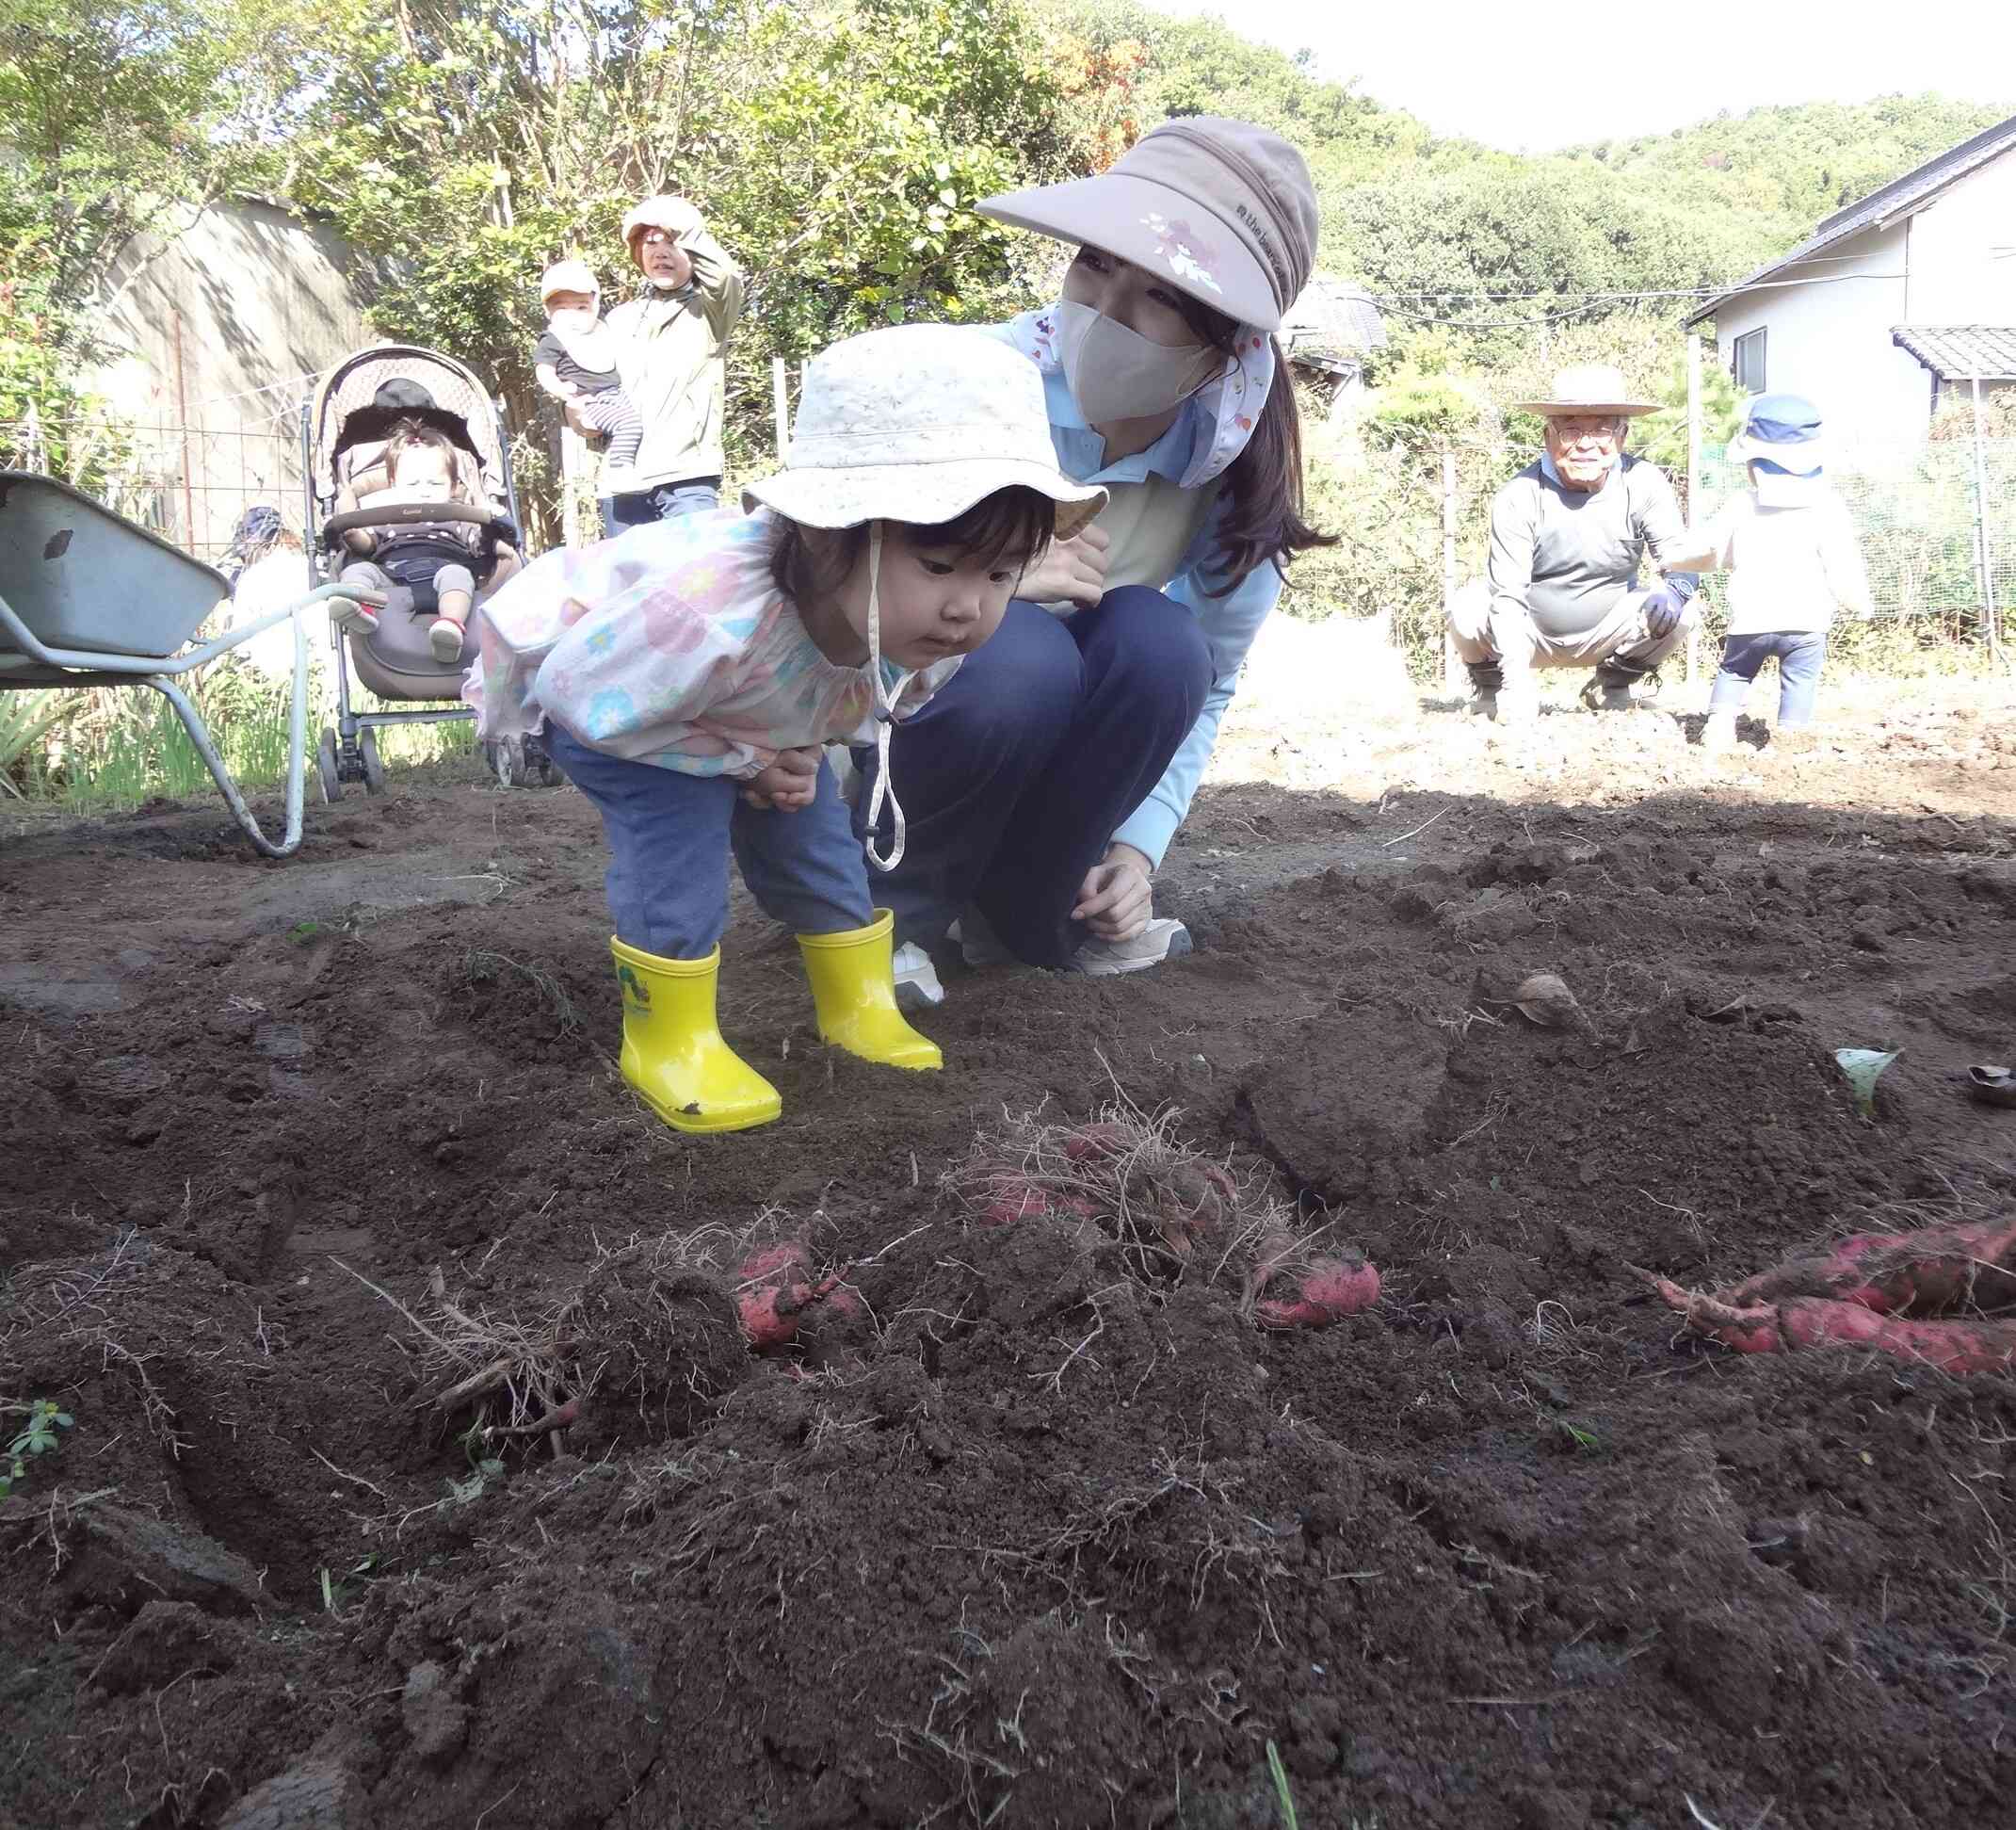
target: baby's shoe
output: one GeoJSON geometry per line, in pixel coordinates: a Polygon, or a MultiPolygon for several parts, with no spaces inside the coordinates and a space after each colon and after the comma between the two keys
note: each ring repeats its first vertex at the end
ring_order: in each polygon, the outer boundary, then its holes
{"type": "Polygon", "coordinates": [[[444,665],[452,664],[461,659],[464,633],[464,626],[446,617],[437,617],[430,625],[428,632],[429,648],[434,659],[444,665]]]}
{"type": "Polygon", "coordinates": [[[376,631],[379,619],[376,608],[350,599],[338,597],[331,600],[331,620],[340,629],[366,636],[376,631]]]}

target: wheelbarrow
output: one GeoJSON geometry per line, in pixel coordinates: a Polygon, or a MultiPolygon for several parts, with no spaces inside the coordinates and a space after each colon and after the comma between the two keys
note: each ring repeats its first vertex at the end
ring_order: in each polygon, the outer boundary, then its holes
{"type": "Polygon", "coordinates": [[[333,583],[200,646],[187,648],[201,624],[231,592],[224,575],[58,479],[34,473],[0,470],[0,690],[138,686],[160,692],[172,706],[242,830],[261,854],[282,859],[298,850],[302,834],[308,655],[304,615],[334,596],[378,604],[376,593],[333,583]],[[295,637],[283,838],[276,842],[262,833],[211,738],[202,715],[175,681],[289,618],[295,637]]]}

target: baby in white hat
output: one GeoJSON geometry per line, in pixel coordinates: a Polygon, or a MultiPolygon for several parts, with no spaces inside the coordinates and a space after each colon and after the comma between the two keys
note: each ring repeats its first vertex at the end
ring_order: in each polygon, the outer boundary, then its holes
{"type": "Polygon", "coordinates": [[[980,330],[919,325],[869,332],[836,345],[809,364],[785,467],[745,494],[746,514],[724,510],[649,523],[586,548],[549,551],[477,609],[481,660],[464,687],[486,738],[544,733],[548,754],[600,810],[612,857],[607,881],[625,1015],[621,1072],[669,1126],[694,1133],[742,1129],[778,1117],[780,1094],[720,1039],[715,996],[732,853],[758,904],[798,933],[823,1040],[866,1060],[911,1069],[941,1066],[939,1047],[909,1027],[895,1005],[891,912],[872,906],[865,861],[891,869],[904,849],[905,820],[887,784],[890,725],[916,713],[994,633],[1025,569],[1056,540],[1074,537],[1106,503],[1104,488],[1073,482],[1057,468],[1039,369],[1008,345],[980,330]],[[863,850],[821,746],[876,743],[881,753],[863,850]],[[886,800],[891,830],[886,856],[874,850],[886,800]]]}
{"type": "Polygon", "coordinates": [[[633,469],[644,429],[636,403],[621,390],[614,333],[600,316],[600,283],[586,262],[565,259],[548,267],[541,278],[540,293],[548,326],[534,347],[534,368],[539,386],[565,405],[571,403],[585,422],[608,435],[605,488],[622,488],[621,477],[633,469]]]}

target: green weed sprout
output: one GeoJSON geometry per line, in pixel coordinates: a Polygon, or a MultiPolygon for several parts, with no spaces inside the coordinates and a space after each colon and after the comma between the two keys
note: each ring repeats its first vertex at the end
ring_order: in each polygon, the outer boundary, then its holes
{"type": "Polygon", "coordinates": [[[1279,1800],[1284,1830],[1298,1830],[1298,1820],[1285,1771],[1276,1743],[1270,1740],[1265,1744],[1268,1767],[1279,1800]]]}
{"type": "Polygon", "coordinates": [[[8,1444],[0,1471],[0,1498],[8,1498],[16,1484],[25,1478],[28,1461],[58,1449],[62,1440],[56,1432],[73,1428],[73,1418],[52,1400],[35,1400],[27,1408],[27,1424],[8,1444]]]}

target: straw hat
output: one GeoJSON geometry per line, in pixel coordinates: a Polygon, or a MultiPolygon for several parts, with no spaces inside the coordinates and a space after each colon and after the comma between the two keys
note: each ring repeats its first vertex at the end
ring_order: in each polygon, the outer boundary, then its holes
{"type": "Polygon", "coordinates": [[[1630,399],[1622,370],[1610,364],[1578,364],[1558,371],[1553,379],[1550,399],[1514,402],[1514,410],[1546,417],[1599,414],[1632,418],[1657,411],[1657,403],[1630,399]]]}
{"type": "Polygon", "coordinates": [[[883,519],[929,526],[949,522],[1002,488],[1024,485],[1056,503],[1056,537],[1070,539],[1099,513],[1108,498],[1105,489],[1073,481],[1057,468],[1040,373],[1034,363],[986,329],[916,324],[870,332],[835,344],[809,364],[783,470],[743,491],[745,510],[760,504],[800,525],[835,529],[883,519]]]}
{"type": "Polygon", "coordinates": [[[1300,153],[1284,138],[1247,122],[1199,115],[1155,127],[1106,170],[1097,176],[988,198],[976,206],[980,214],[1069,242],[1090,245],[1151,272],[1219,313],[1265,331],[1276,331],[1310,277],[1318,235],[1318,214],[1308,168],[1300,153]]]}

